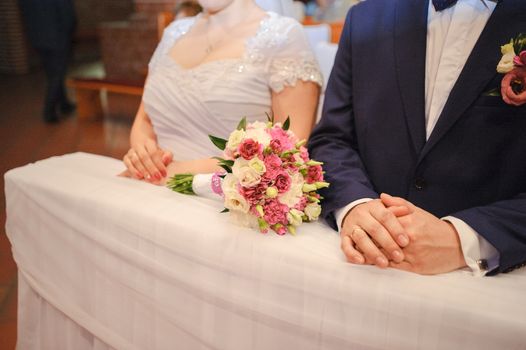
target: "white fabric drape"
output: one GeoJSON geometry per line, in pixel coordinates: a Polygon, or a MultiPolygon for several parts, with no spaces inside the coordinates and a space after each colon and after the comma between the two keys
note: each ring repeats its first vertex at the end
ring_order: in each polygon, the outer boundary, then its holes
{"type": "Polygon", "coordinates": [[[18,349],[286,349],[526,349],[526,304],[522,299],[526,285],[526,270],[520,270],[494,277],[476,278],[463,271],[437,276],[422,276],[389,269],[350,265],[344,261],[337,234],[322,223],[305,224],[295,236],[265,235],[230,224],[219,201],[176,194],[165,188],[114,176],[123,169],[120,160],[78,153],[49,159],[12,170],[5,175],[7,206],[7,231],[20,274],[18,349]]]}

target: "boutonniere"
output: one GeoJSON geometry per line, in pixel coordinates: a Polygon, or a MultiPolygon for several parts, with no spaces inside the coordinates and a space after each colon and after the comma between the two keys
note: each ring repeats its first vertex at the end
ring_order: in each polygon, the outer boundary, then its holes
{"type": "Polygon", "coordinates": [[[505,75],[502,80],[500,92],[504,101],[509,104],[519,106],[526,103],[526,33],[521,33],[515,38],[510,40],[510,42],[502,46],[501,49],[502,57],[497,67],[497,72],[505,75]]]}

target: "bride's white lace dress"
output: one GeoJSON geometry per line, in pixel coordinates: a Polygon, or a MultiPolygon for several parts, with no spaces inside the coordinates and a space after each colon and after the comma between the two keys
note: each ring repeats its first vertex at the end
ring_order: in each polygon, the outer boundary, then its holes
{"type": "Polygon", "coordinates": [[[182,68],[169,54],[176,41],[188,32],[196,21],[197,17],[180,20],[173,23],[165,29],[163,37],[152,58],[149,67],[149,75],[143,98],[146,112],[151,119],[160,147],[173,151],[175,160],[184,160],[210,157],[218,152],[207,137],[208,133],[226,138],[235,127],[242,117],[247,117],[248,122],[267,119],[265,113],[271,113],[271,91],[279,92],[287,86],[294,86],[298,80],[311,81],[321,85],[322,77],[316,61],[303,32],[302,26],[296,20],[267,11],[267,15],[261,22],[255,35],[246,40],[244,55],[237,59],[227,59],[209,62],[190,69],[182,68]]]}

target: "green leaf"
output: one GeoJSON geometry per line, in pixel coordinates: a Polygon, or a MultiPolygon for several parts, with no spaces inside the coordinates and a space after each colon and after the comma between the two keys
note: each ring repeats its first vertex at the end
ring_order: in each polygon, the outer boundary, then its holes
{"type": "Polygon", "coordinates": [[[269,114],[265,112],[266,115],[269,122],[272,122],[270,123],[274,124],[274,113],[275,112],[271,111],[271,115],[269,115],[269,114]]]}
{"type": "Polygon", "coordinates": [[[283,129],[286,131],[289,130],[290,126],[290,118],[289,115],[283,125],[283,129]]]}
{"type": "Polygon", "coordinates": [[[209,136],[209,137],[212,142],[215,146],[221,150],[224,150],[226,147],[227,140],[217,137],[210,135],[209,136]]]}
{"type": "Polygon", "coordinates": [[[226,161],[224,160],[226,159],[219,157],[215,156],[211,158],[214,159],[215,159],[219,161],[220,162],[226,161]]]}
{"type": "Polygon", "coordinates": [[[519,55],[522,51],[526,50],[526,33],[521,33],[514,39],[513,40],[513,45],[516,55],[519,55]]]}
{"type": "Polygon", "coordinates": [[[241,121],[239,123],[237,127],[237,130],[241,130],[246,131],[246,117],[243,117],[241,121]]]}
{"type": "Polygon", "coordinates": [[[489,96],[500,97],[501,95],[500,88],[495,88],[483,93],[483,96],[489,96]]]}
{"type": "Polygon", "coordinates": [[[220,167],[224,169],[227,173],[232,173],[232,171],[231,167],[228,166],[223,164],[219,164],[220,167]]]}
{"type": "Polygon", "coordinates": [[[219,213],[225,213],[229,212],[229,209],[226,208],[224,209],[219,213]]]}

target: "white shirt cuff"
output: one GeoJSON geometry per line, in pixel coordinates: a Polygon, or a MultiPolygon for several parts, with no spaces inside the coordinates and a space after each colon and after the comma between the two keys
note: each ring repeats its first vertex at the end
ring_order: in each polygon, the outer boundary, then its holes
{"type": "Polygon", "coordinates": [[[461,247],[466,263],[475,276],[483,276],[499,266],[500,255],[493,245],[480,235],[476,231],[463,221],[450,215],[441,219],[451,223],[455,228],[459,236],[461,247]],[[482,269],[479,265],[479,260],[486,260],[487,264],[487,269],[482,269]]]}
{"type": "Polygon", "coordinates": [[[344,207],[339,209],[335,211],[335,217],[339,233],[341,230],[343,221],[348,212],[356,206],[363,203],[373,200],[374,199],[368,198],[364,198],[353,201],[344,207]]]}

